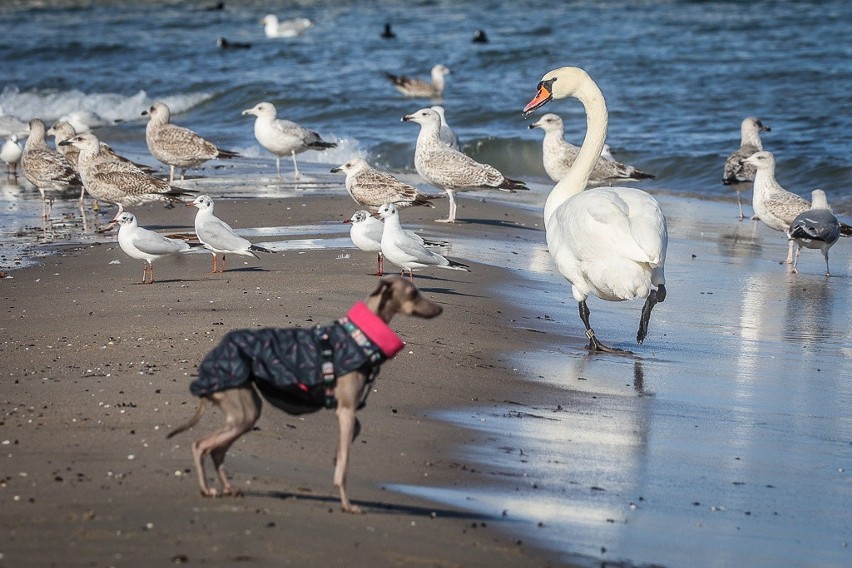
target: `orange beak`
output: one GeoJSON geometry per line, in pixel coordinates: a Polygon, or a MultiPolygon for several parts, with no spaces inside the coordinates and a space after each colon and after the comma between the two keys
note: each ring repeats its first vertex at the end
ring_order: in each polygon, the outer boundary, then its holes
{"type": "Polygon", "coordinates": [[[538,86],[538,91],[536,95],[523,109],[523,113],[525,117],[551,100],[552,98],[551,86],[552,82],[547,82],[541,81],[538,86]]]}

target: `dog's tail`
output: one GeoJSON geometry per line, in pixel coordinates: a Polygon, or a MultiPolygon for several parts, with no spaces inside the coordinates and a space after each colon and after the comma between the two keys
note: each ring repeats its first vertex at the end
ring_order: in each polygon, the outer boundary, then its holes
{"type": "Polygon", "coordinates": [[[178,427],[167,434],[166,438],[169,439],[191,428],[197,424],[206,408],[207,404],[207,398],[201,398],[198,405],[196,412],[192,418],[186,423],[178,427]]]}

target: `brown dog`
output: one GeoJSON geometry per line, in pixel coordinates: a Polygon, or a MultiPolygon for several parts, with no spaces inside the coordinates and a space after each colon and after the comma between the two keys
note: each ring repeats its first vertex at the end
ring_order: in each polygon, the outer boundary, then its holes
{"type": "Polygon", "coordinates": [[[193,442],[193,457],[202,496],[215,497],[220,493],[208,486],[203,460],[210,455],[222,487],[221,495],[240,495],[230,483],[223,468],[226,451],[237,439],[252,428],[260,416],[262,402],[257,390],[272,404],[292,414],[298,414],[336,407],[339,425],[339,436],[335,462],[334,485],[338,487],[343,512],[360,513],[360,509],[350,503],[346,490],[346,476],[350,447],[359,430],[356,412],[365,403],[370,385],[377,375],[382,362],[396,354],[404,345],[387,325],[396,313],[423,318],[433,318],[441,314],[442,308],[421,295],[418,289],[401,277],[395,276],[381,280],[374,292],[365,300],[356,304],[345,317],[328,326],[311,330],[276,328],[241,330],[227,334],[217,348],[210,352],[199,367],[199,378],[189,386],[194,395],[201,397],[197,411],[188,423],[168,433],[169,438],[192,427],[199,421],[208,401],[218,406],[226,415],[225,428],[193,442]]]}

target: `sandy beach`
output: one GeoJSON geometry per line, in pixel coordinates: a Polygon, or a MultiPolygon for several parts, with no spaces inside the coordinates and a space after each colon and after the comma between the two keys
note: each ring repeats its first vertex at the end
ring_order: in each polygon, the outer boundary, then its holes
{"type": "MultiPolygon", "coordinates": [[[[312,326],[340,316],[374,287],[375,256],[351,248],[343,221],[355,210],[349,196],[298,195],[252,198],[221,190],[215,213],[276,254],[230,260],[228,273],[211,275],[209,253],[158,260],[155,285],[140,285],[142,265],[122,254],[112,234],[73,244],[0,282],[6,317],[0,329],[1,378],[0,566],[324,565],[441,566],[667,565],[672,566],[849,565],[852,517],[848,514],[850,418],[849,241],[832,249],[832,278],[824,278],[820,253],[805,250],[796,276],[777,263],[787,249],[783,237],[751,222],[737,223],[735,204],[659,196],[669,221],[668,300],[656,308],[645,345],[633,344],[641,304],[590,301],[593,325],[603,340],[635,351],[634,356],[589,355],[570,289],[550,264],[538,208],[494,202],[487,193],[460,199],[458,226],[435,225],[447,206],[403,211],[404,225],[453,241],[447,255],[471,264],[472,273],[430,270],[416,276],[418,287],[445,310],[438,320],[394,319],[393,326],[407,343],[403,353],[385,365],[367,406],[359,415],[364,428],[354,447],[348,482],[353,500],[368,511],[363,517],[342,514],[331,482],[336,422],[331,412],[292,418],[266,405],[257,430],[239,441],[229,453],[228,469],[245,498],[208,500],[198,496],[189,447],[194,438],[219,426],[221,416],[211,410],[195,430],[168,441],[164,434],[193,414],[196,403],[187,390],[201,357],[230,329],[270,326],[312,326]]],[[[155,204],[135,211],[143,226],[166,232],[191,230],[194,209],[169,210],[155,204]]]]}

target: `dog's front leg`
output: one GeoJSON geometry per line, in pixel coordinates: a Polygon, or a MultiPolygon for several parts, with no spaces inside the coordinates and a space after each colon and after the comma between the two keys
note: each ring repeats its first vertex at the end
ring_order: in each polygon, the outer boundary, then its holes
{"type": "Polygon", "coordinates": [[[365,377],[359,373],[353,372],[340,377],[335,392],[338,403],[336,410],[339,424],[339,437],[335,461],[334,483],[339,489],[342,511],[359,515],[363,512],[359,507],[351,504],[346,491],[346,478],[350,449],[356,433],[356,416],[357,404],[366,382],[365,377]]]}

